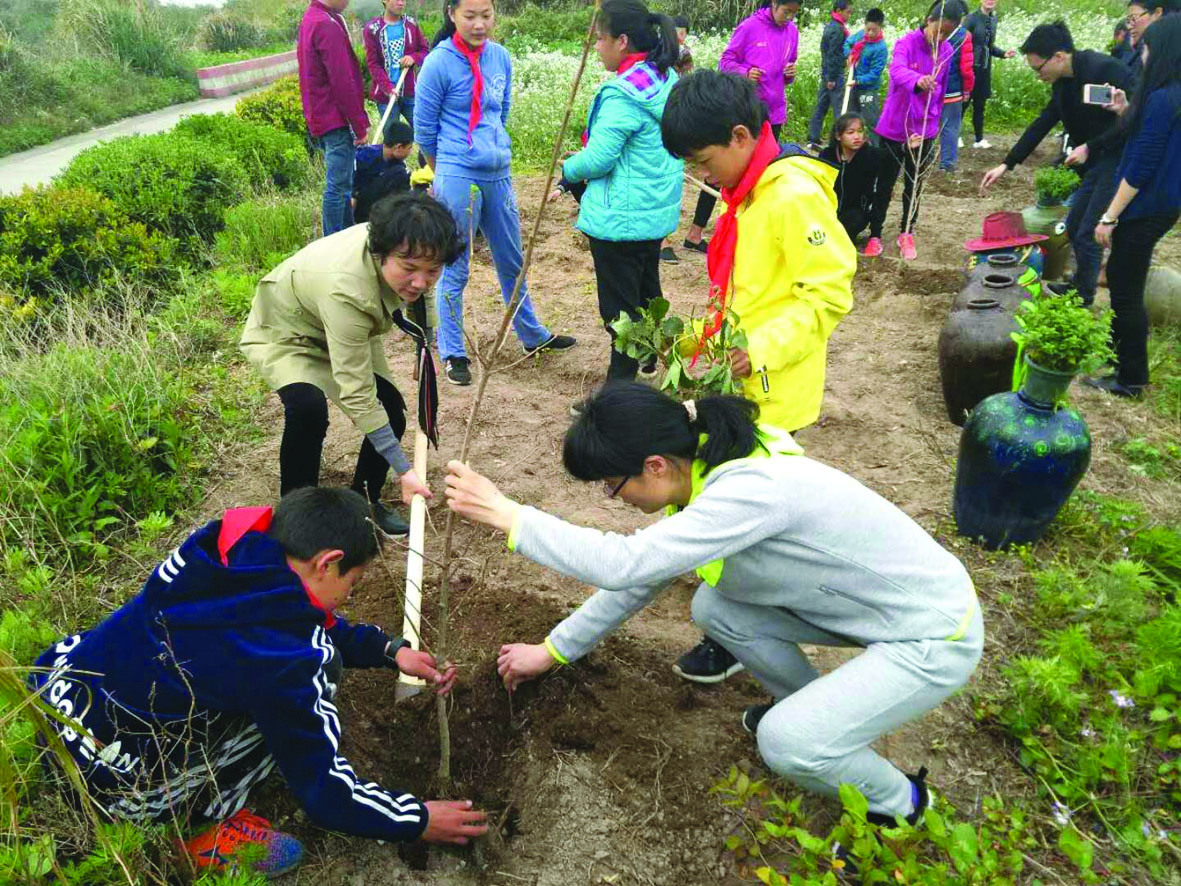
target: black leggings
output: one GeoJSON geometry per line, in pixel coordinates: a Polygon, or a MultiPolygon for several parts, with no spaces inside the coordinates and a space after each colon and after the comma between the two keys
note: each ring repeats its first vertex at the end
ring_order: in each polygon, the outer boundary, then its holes
{"type": "Polygon", "coordinates": [[[985,109],[988,98],[983,92],[974,92],[971,97],[972,109],[972,121],[975,137],[975,141],[979,142],[984,140],[985,109]]]}
{"type": "Polygon", "coordinates": [[[1118,382],[1125,386],[1141,386],[1150,382],[1147,351],[1148,321],[1144,303],[1144,287],[1155,245],[1177,222],[1179,215],[1175,212],[1167,215],[1156,215],[1122,221],[1113,231],[1110,253],[1107,266],[1107,281],[1114,314],[1110,336],[1117,356],[1118,382]]]}
{"type": "Polygon", "coordinates": [[[635,378],[639,365],[638,361],[616,350],[613,345],[615,335],[610,326],[623,312],[634,320],[639,320],[640,310],[646,309],[652,300],[662,296],[659,274],[661,240],[629,241],[610,241],[588,237],[595,270],[600,314],[612,342],[607,376],[609,380],[630,380],[635,378]]]}
{"type": "Polygon", "coordinates": [[[851,241],[856,241],[857,237],[870,225],[869,213],[859,208],[848,208],[838,211],[838,219],[846,231],[851,241]]]}
{"type": "Polygon", "coordinates": [[[925,139],[918,149],[910,150],[905,143],[882,138],[882,145],[888,149],[893,161],[883,173],[882,194],[890,195],[900,172],[904,174],[904,184],[900,233],[912,233],[917,222],[924,182],[937,156],[937,139],[925,139]],[[912,202],[914,211],[911,215],[912,202]]]}
{"type": "MultiPolygon", "coordinates": [[[[329,424],[327,399],[323,391],[313,384],[300,382],[283,386],[277,393],[283,405],[285,422],[280,448],[280,496],[298,488],[318,485],[323,445],[329,424]]],[[[351,488],[367,497],[372,502],[378,501],[389,470],[386,460],[366,438],[358,456],[351,488]]],[[[377,398],[384,408],[394,434],[400,439],[406,431],[405,400],[395,386],[383,377],[375,375],[377,398]]]]}

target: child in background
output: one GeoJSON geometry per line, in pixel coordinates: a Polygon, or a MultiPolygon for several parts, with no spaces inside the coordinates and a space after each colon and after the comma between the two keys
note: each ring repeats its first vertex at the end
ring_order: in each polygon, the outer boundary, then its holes
{"type": "Polygon", "coordinates": [[[673,67],[679,77],[685,77],[694,67],[694,63],[690,48],[686,43],[689,30],[689,19],[681,14],[673,18],[678,45],[678,60],[674,63],[673,67]]]}
{"type": "Polygon", "coordinates": [[[464,842],[487,831],[483,813],[472,810],[470,801],[428,801],[360,779],[340,752],[341,728],[335,700],[344,668],[384,669],[422,678],[443,695],[455,685],[456,669],[369,624],[352,625],[333,611],[345,602],[379,549],[366,500],[350,490],[307,487],[287,495],[277,507],[234,508],[194,533],[149,575],[141,592],[92,629],[68,637],[40,655],[31,685],[65,717],[50,721],[86,783],[89,796],[109,816],[139,824],[216,822],[182,844],[197,870],[237,870],[239,853],[251,848],[257,855],[248,865],[265,876],[276,876],[299,865],[303,852],[300,842],[244,809],[249,791],[277,767],[309,818],[320,828],[389,841],[464,842]]]}
{"type": "MultiPolygon", "coordinates": [[[[636,320],[653,299],[662,297],[659,275],[661,241],[675,229],[680,216],[683,163],[667,152],[661,140],[660,121],[668,95],[677,79],[674,69],[679,53],[673,22],[668,16],[652,14],[640,0],[605,0],[599,16],[596,50],[606,70],[616,75],[598,90],[589,113],[584,148],[562,162],[563,179],[587,184],[581,197],[577,228],[588,236],[595,269],[600,316],[613,339],[610,325],[624,313],[636,320]]],[[[636,360],[611,348],[607,380],[634,380],[639,367],[636,360]]]]}
{"type": "MultiPolygon", "coordinates": [[[[758,403],[765,422],[792,432],[817,420],[823,395],[828,337],[853,304],[851,284],[857,265],[856,252],[837,216],[837,201],[833,188],[838,170],[791,144],[781,149],[751,80],[700,69],[677,84],[671,92],[661,123],[664,144],[673,155],[699,162],[721,186],[727,210],[719,220],[709,247],[708,263],[712,304],[723,312],[732,308],[748,347],[730,351],[734,375],[742,380],[744,396],[758,403]]],[[[718,682],[743,667],[724,648],[707,637],[693,650],[681,657],[673,669],[684,678],[700,682],[718,682]]],[[[716,315],[705,330],[716,329],[716,315]]]]}
{"type": "Polygon", "coordinates": [[[866,13],[864,28],[847,37],[844,44],[844,55],[854,71],[854,85],[848,109],[862,118],[870,142],[876,146],[879,142],[873,130],[879,117],[881,80],[888,60],[888,48],[884,39],[884,12],[875,6],[866,13]]]}
{"type": "Polygon", "coordinates": [[[944,96],[951,66],[952,50],[946,39],[958,26],[967,12],[963,0],[936,0],[922,25],[899,39],[895,44],[891,63],[888,93],[876,131],[893,159],[891,180],[884,185],[891,193],[899,172],[904,174],[901,228],[896,244],[904,261],[918,257],[913,232],[916,224],[923,183],[934,161],[944,96]]]}
{"type": "Polygon", "coordinates": [[[809,126],[810,149],[818,153],[821,147],[823,125],[830,109],[834,118],[840,115],[845,85],[845,65],[843,48],[849,35],[847,23],[852,12],[850,0],[833,0],[829,20],[825,25],[820,44],[821,64],[816,105],[809,126]]]}
{"type": "Polygon", "coordinates": [[[397,83],[405,70],[403,87],[388,118],[395,121],[401,116],[409,125],[413,123],[415,96],[415,68],[423,63],[429,50],[428,44],[415,19],[404,14],[406,0],[383,0],[384,14],[368,21],[363,30],[363,40],[367,67],[370,74],[371,85],[369,97],[377,106],[379,120],[383,118],[397,83]]]}
{"type": "Polygon", "coordinates": [[[974,51],[971,34],[962,24],[949,35],[947,43],[952,49],[949,74],[940,124],[940,171],[954,172],[957,165],[963,109],[969,101],[974,85],[974,51]]]}
{"type": "Polygon", "coordinates": [[[382,197],[410,190],[410,173],[404,162],[413,149],[413,133],[411,127],[400,119],[389,119],[386,124],[382,145],[365,145],[356,150],[354,175],[353,212],[355,224],[368,221],[371,208],[382,197]]]}
{"type": "Polygon", "coordinates": [[[881,238],[884,221],[891,195],[884,185],[893,179],[890,173],[891,159],[884,149],[869,144],[867,139],[868,127],[859,115],[848,113],[837,119],[828,147],[820,154],[821,158],[838,166],[839,170],[834,188],[838,199],[838,217],[853,242],[868,227],[870,235],[863,254],[868,257],[877,257],[884,251],[881,238]]]}

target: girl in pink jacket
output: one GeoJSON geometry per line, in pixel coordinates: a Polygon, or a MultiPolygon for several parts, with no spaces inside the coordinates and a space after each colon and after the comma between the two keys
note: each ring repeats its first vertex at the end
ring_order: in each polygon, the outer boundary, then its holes
{"type": "Polygon", "coordinates": [[[897,243],[901,257],[911,261],[918,256],[913,233],[916,224],[924,179],[936,160],[940,122],[953,53],[946,40],[968,13],[963,0],[936,0],[922,26],[901,37],[895,44],[889,70],[889,89],[876,129],[882,144],[893,158],[892,171],[893,179],[882,183],[889,194],[900,170],[904,175],[901,228],[897,243]]]}
{"type": "Polygon", "coordinates": [[[720,71],[740,75],[755,82],[758,96],[767,107],[768,118],[777,141],[787,116],[786,87],[794,82],[799,38],[799,33],[794,19],[800,8],[800,0],[762,0],[760,9],[738,25],[720,59],[718,67],[720,71]]]}

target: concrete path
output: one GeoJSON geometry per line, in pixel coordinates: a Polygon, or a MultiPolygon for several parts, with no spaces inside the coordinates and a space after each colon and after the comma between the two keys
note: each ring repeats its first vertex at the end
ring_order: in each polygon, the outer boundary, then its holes
{"type": "Polygon", "coordinates": [[[18,193],[25,185],[34,186],[47,183],[57,174],[80,152],[91,145],[123,135],[155,133],[169,129],[183,117],[195,114],[209,114],[233,111],[238,100],[249,92],[217,99],[205,99],[174,105],[143,115],[129,118],[22,152],[0,158],[0,193],[18,193]]]}

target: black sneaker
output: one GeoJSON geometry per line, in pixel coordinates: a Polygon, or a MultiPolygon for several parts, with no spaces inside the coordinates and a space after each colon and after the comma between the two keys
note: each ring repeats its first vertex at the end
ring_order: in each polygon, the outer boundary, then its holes
{"type": "Polygon", "coordinates": [[[1136,385],[1122,385],[1115,374],[1094,378],[1084,378],[1083,383],[1090,387],[1101,390],[1119,397],[1130,399],[1139,399],[1143,396],[1144,386],[1136,385]]]}
{"type": "Polygon", "coordinates": [[[708,240],[703,239],[695,243],[691,242],[686,238],[682,243],[683,248],[692,251],[703,254],[707,254],[708,250],[708,240]]]}
{"type": "MultiPolygon", "coordinates": [[[[904,818],[909,825],[914,826],[922,817],[926,809],[932,804],[932,794],[925,781],[928,771],[926,767],[921,767],[916,775],[906,774],[907,779],[917,788],[918,800],[915,810],[909,815],[904,818]]],[[[895,817],[881,813],[868,812],[866,817],[868,822],[884,827],[897,827],[895,817]]]]}
{"type": "Polygon", "coordinates": [[[748,733],[752,735],[756,735],[759,724],[768,711],[773,707],[773,704],[767,703],[748,706],[742,716],[741,721],[743,729],[748,733]]]}
{"type": "Polygon", "coordinates": [[[547,340],[532,348],[522,345],[522,350],[525,355],[532,355],[551,351],[560,352],[570,350],[578,343],[574,337],[565,335],[551,335],[547,340]]]}
{"type": "Polygon", "coordinates": [[[449,357],[444,362],[444,373],[448,382],[456,385],[467,386],[472,383],[472,377],[470,369],[470,359],[465,357],[449,357]]]}
{"type": "Polygon", "coordinates": [[[673,666],[674,673],[685,679],[701,683],[717,683],[742,670],[744,666],[725,648],[706,636],[697,646],[680,657],[673,666]]]}
{"type": "Polygon", "coordinates": [[[406,535],[409,531],[409,524],[403,520],[399,514],[379,502],[373,502],[372,507],[372,517],[376,525],[387,535],[406,535]]]}
{"type": "Polygon", "coordinates": [[[672,264],[679,264],[680,260],[673,248],[669,247],[663,247],[660,252],[660,260],[665,263],[672,264]]]}

